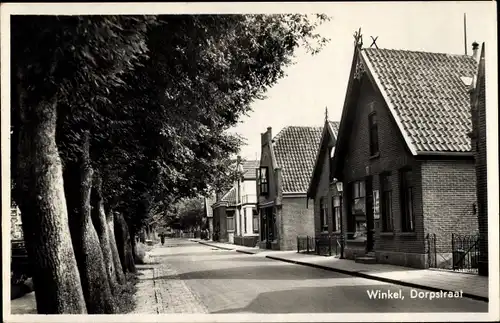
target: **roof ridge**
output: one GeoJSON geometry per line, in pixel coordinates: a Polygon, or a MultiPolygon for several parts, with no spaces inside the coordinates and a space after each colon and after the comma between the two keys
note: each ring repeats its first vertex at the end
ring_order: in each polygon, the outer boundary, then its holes
{"type": "Polygon", "coordinates": [[[388,48],[362,48],[362,51],[387,51],[402,52],[415,53],[428,54],[441,55],[454,56],[467,58],[474,59],[472,56],[463,54],[457,54],[442,52],[436,52],[417,50],[402,49],[388,48]]]}
{"type": "Polygon", "coordinates": [[[289,125],[285,126],[274,136],[273,141],[275,142],[279,140],[282,137],[283,133],[292,128],[299,128],[303,129],[310,128],[310,129],[315,128],[321,128],[324,126],[306,126],[292,125],[289,125]]]}

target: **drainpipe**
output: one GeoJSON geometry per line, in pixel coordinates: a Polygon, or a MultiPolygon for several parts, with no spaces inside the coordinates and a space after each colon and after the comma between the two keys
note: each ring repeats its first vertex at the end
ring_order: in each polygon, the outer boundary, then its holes
{"type": "Polygon", "coordinates": [[[239,220],[239,234],[242,238],[243,234],[242,227],[243,229],[242,223],[243,219],[242,214],[242,208],[241,183],[241,179],[243,171],[241,164],[241,156],[237,156],[237,170],[238,174],[237,185],[237,205],[239,220]]]}

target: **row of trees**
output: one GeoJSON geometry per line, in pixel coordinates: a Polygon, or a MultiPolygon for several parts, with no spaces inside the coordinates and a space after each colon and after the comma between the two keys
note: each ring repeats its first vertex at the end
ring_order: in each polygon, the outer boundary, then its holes
{"type": "Polygon", "coordinates": [[[241,145],[241,139],[225,131],[236,124],[240,116],[248,112],[252,101],[263,97],[265,91],[284,75],[284,68],[291,63],[295,49],[301,44],[314,53],[327,41],[315,33],[315,27],[327,18],[321,15],[311,18],[300,15],[224,15],[118,16],[11,16],[11,147],[13,198],[21,210],[26,247],[34,268],[37,308],[40,314],[73,313],[116,313],[113,294],[124,281],[124,273],[135,271],[133,252],[136,234],[150,218],[151,210],[169,209],[180,199],[209,194],[210,187],[221,187],[228,178],[221,177],[227,170],[228,161],[241,145]]]}

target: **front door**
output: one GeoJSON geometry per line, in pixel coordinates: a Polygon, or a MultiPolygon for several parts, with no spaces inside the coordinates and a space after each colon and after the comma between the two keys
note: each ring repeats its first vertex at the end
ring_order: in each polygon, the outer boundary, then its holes
{"type": "Polygon", "coordinates": [[[269,207],[265,209],[266,219],[266,249],[271,249],[272,247],[272,242],[274,239],[274,224],[273,207],[269,207]]]}
{"type": "Polygon", "coordinates": [[[366,227],[367,233],[366,248],[366,252],[370,252],[373,251],[374,243],[374,226],[373,203],[373,196],[372,177],[370,176],[366,178],[365,193],[366,191],[366,227]]]}

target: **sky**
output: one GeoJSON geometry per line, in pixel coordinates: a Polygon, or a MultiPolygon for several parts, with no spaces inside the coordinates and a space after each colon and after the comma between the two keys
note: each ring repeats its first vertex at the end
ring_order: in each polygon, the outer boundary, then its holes
{"type": "Polygon", "coordinates": [[[241,118],[239,125],[229,130],[246,138],[246,145],[242,147],[240,155],[246,159],[260,159],[260,135],[270,126],[274,137],[284,126],[322,126],[325,118],[325,110],[327,106],[329,119],[333,121],[340,121],[354,48],[354,32],[361,28],[365,48],[371,45],[371,36],[378,37],[376,44],[380,48],[411,50],[455,54],[465,54],[464,37],[464,12],[467,18],[467,45],[468,55],[472,55],[472,43],[496,39],[496,25],[494,9],[489,2],[453,2],[399,3],[395,2],[377,3],[352,3],[329,4],[326,12],[332,19],[318,28],[318,32],[325,37],[330,38],[330,42],[319,54],[312,56],[302,49],[298,50],[295,60],[295,64],[285,69],[287,75],[267,91],[267,97],[252,104],[252,112],[241,118]]]}

